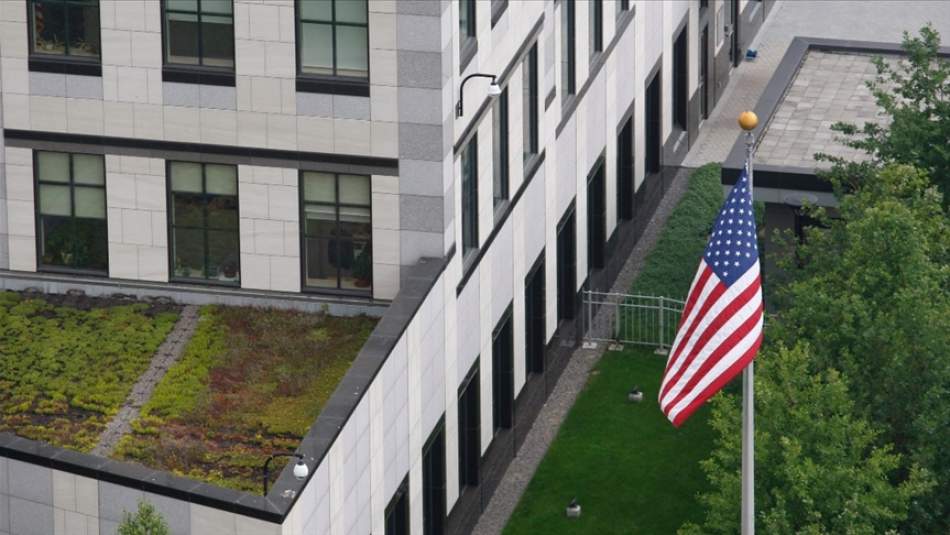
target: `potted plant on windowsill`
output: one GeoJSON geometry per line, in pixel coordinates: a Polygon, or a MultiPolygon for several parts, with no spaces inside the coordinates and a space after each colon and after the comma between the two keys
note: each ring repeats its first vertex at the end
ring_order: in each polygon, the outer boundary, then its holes
{"type": "Polygon", "coordinates": [[[371,255],[369,251],[369,247],[365,246],[356,257],[353,263],[353,267],[354,285],[359,288],[367,288],[371,285],[372,277],[372,266],[371,255]]]}

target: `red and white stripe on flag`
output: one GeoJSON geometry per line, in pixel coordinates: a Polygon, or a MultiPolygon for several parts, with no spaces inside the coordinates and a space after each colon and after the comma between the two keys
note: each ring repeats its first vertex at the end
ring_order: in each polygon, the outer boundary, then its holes
{"type": "Polygon", "coordinates": [[[700,406],[740,372],[754,359],[762,340],[763,326],[763,306],[752,197],[744,171],[726,200],[718,217],[690,289],[671,350],[658,397],[661,409],[674,426],[678,427],[700,406]]]}

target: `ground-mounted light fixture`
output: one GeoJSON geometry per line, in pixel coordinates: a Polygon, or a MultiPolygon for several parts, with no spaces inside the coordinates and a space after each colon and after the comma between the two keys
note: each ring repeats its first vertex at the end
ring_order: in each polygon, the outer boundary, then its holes
{"type": "Polygon", "coordinates": [[[464,87],[467,81],[473,78],[479,77],[482,78],[490,78],[491,82],[487,91],[488,96],[494,98],[502,93],[502,88],[496,84],[496,75],[481,73],[474,73],[465,77],[460,84],[459,95],[459,99],[456,106],[456,117],[461,117],[463,114],[463,101],[464,87]]]}
{"type": "Polygon", "coordinates": [[[270,464],[272,460],[278,457],[296,457],[297,461],[293,469],[293,474],[296,479],[300,481],[305,480],[309,475],[309,467],[304,460],[304,456],[295,452],[278,452],[270,455],[266,460],[263,466],[263,495],[266,496],[268,492],[268,487],[270,471],[270,464]]]}
{"type": "Polygon", "coordinates": [[[638,386],[635,385],[628,393],[628,401],[632,403],[637,403],[642,402],[643,398],[643,393],[638,386]]]}
{"type": "Polygon", "coordinates": [[[577,500],[575,496],[571,501],[566,508],[566,517],[574,519],[578,518],[581,514],[581,507],[577,500]]]}

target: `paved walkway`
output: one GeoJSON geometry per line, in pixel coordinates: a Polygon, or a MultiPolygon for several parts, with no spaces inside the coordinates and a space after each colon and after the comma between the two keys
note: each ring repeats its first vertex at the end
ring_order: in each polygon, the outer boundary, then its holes
{"type": "Polygon", "coordinates": [[[176,323],[163,342],[156,351],[148,368],[139,378],[122,407],[108,424],[100,437],[99,442],[91,453],[103,457],[109,457],[121,438],[131,430],[131,423],[138,418],[142,407],[151,396],[155,388],[170,368],[180,357],[198,325],[198,306],[189,305],[184,307],[176,323]]]}
{"type": "MultiPolygon", "coordinates": [[[[517,455],[512,461],[473,532],[477,535],[491,535],[501,533],[527,486],[580,392],[584,388],[590,371],[604,353],[607,344],[599,344],[598,348],[589,350],[579,349],[572,354],[568,363],[547,401],[540,411],[517,455]]],[[[674,177],[669,188],[644,232],[625,263],[611,291],[618,292],[627,292],[634,279],[642,268],[647,255],[653,248],[670,214],[685,192],[690,169],[681,168],[674,177]]]]}
{"type": "Polygon", "coordinates": [[[900,43],[904,30],[914,34],[927,22],[931,22],[943,38],[944,46],[950,45],[950,2],[943,0],[780,0],[775,7],[751,44],[759,52],[757,60],[744,62],[736,69],[722,98],[705,123],[697,140],[683,163],[692,168],[713,161],[720,162],[724,161],[740,132],[735,120],[740,112],[754,107],[794,37],[814,37],[900,43]]]}

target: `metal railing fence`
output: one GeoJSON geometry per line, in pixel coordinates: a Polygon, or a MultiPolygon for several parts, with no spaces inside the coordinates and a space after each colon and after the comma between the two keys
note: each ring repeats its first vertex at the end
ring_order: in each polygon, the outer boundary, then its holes
{"type": "Polygon", "coordinates": [[[586,325],[584,342],[606,342],[610,343],[655,346],[662,350],[668,349],[673,342],[681,315],[685,304],[683,300],[660,296],[584,291],[583,296],[583,309],[586,325]]]}

